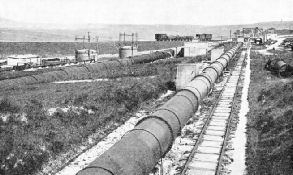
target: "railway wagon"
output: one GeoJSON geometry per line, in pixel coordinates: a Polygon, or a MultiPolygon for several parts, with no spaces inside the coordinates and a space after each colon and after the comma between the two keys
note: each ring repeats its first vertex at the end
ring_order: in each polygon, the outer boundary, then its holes
{"type": "Polygon", "coordinates": [[[68,59],[52,58],[44,58],[43,57],[41,66],[44,67],[51,66],[66,65],[64,64],[69,63],[69,60],[68,59]]]}
{"type": "Polygon", "coordinates": [[[168,41],[169,39],[169,37],[165,34],[155,34],[155,40],[158,41],[168,41]]]}
{"type": "Polygon", "coordinates": [[[211,41],[212,38],[212,34],[196,34],[196,38],[200,40],[201,41],[211,41]]]}
{"type": "Polygon", "coordinates": [[[156,41],[191,41],[195,38],[192,36],[186,36],[172,35],[168,36],[167,34],[155,34],[155,37],[156,41]]]}

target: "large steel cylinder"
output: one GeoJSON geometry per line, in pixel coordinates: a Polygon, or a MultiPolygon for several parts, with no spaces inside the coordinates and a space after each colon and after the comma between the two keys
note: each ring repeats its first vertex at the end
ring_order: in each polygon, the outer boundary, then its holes
{"type": "Polygon", "coordinates": [[[26,77],[22,77],[11,80],[7,80],[8,83],[0,83],[0,88],[4,88],[23,84],[42,83],[46,83],[56,81],[75,78],[80,79],[86,78],[90,77],[88,73],[97,73],[101,72],[101,79],[102,77],[102,73],[105,73],[107,69],[108,70],[116,68],[116,67],[129,66],[133,64],[149,63],[155,61],[159,59],[163,59],[171,57],[170,51],[171,53],[173,49],[168,49],[170,50],[163,51],[159,51],[154,53],[135,56],[133,58],[129,58],[118,60],[109,61],[96,63],[97,64],[89,64],[77,67],[65,67],[61,70],[57,71],[54,71],[54,73],[49,73],[49,72],[37,75],[30,76],[26,77]],[[28,81],[31,77],[35,79],[35,81],[28,81]]]}
{"type": "Polygon", "coordinates": [[[223,62],[223,65],[227,65],[228,62],[239,48],[242,44],[238,44],[230,50],[228,54],[224,57],[220,57],[218,62],[210,65],[200,76],[196,77],[184,88],[178,92],[171,99],[149,116],[144,118],[128,133],[119,141],[103,154],[88,166],[79,172],[78,175],[142,175],[150,173],[157,163],[170,149],[175,139],[189,119],[196,111],[200,102],[210,90],[218,77],[224,69],[219,62],[223,62]]]}

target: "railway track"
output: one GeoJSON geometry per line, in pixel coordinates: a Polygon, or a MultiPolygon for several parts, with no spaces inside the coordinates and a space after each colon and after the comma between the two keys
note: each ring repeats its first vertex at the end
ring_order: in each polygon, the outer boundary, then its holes
{"type": "MultiPolygon", "coordinates": [[[[194,147],[190,150],[190,154],[185,160],[182,167],[177,168],[176,175],[186,175],[198,174],[211,175],[217,175],[221,173],[221,168],[223,161],[223,157],[228,138],[230,131],[230,126],[232,118],[231,114],[237,87],[240,77],[245,54],[243,51],[234,69],[230,73],[231,75],[229,76],[220,93],[220,95],[212,109],[210,113],[202,127],[201,131],[199,132],[196,140],[194,140],[194,147]]],[[[181,163],[182,165],[182,158],[181,163]]]]}
{"type": "Polygon", "coordinates": [[[233,114],[231,117],[233,103],[237,100],[239,95],[235,98],[238,82],[241,86],[240,76],[242,76],[244,72],[241,72],[242,66],[244,60],[245,52],[242,52],[240,57],[233,63],[229,66],[231,71],[225,72],[221,81],[215,84],[213,94],[206,100],[207,104],[213,101],[212,107],[202,106],[203,110],[197,112],[182,130],[182,134],[175,141],[169,153],[162,159],[163,166],[159,163],[156,167],[157,171],[149,175],[165,175],[204,174],[219,174],[221,171],[222,165],[227,163],[226,151],[223,161],[224,150],[228,141],[230,129],[232,134],[235,127],[235,107],[233,107],[233,114]],[[229,126],[231,123],[231,129],[229,126]]]}

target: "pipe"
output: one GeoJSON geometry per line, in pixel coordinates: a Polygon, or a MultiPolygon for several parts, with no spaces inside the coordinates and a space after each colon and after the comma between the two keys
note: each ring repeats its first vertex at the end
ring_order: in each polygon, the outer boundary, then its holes
{"type": "Polygon", "coordinates": [[[128,59],[130,58],[102,62],[94,64],[88,64],[78,67],[66,67],[61,70],[58,71],[48,72],[41,74],[29,76],[19,77],[21,78],[10,79],[4,80],[10,82],[14,81],[12,82],[14,83],[8,83],[4,84],[3,81],[0,81],[0,88],[9,87],[11,87],[6,85],[13,84],[22,85],[36,83],[47,83],[55,81],[61,81],[70,79],[75,78],[82,79],[86,78],[90,78],[90,73],[97,73],[101,72],[105,70],[110,70],[118,67],[129,66],[135,64],[149,63],[160,59],[164,59],[168,58],[172,56],[172,49],[168,49],[168,50],[159,51],[149,54],[145,54],[137,56],[133,56],[135,57],[128,59]],[[66,73],[65,74],[64,76],[58,76],[58,75],[66,73]],[[27,81],[22,81],[25,79],[27,81]],[[28,78],[28,77],[32,77],[33,78],[28,78]]]}
{"type": "Polygon", "coordinates": [[[293,69],[290,65],[286,63],[282,60],[281,59],[277,59],[271,60],[269,59],[266,64],[265,67],[265,69],[272,72],[272,73],[285,78],[285,77],[289,77],[293,75],[293,69]]]}
{"type": "Polygon", "coordinates": [[[133,129],[122,137],[120,141],[119,141],[87,167],[77,173],[77,175],[139,175],[148,174],[156,165],[159,160],[164,157],[171,147],[176,137],[180,134],[181,130],[190,118],[196,111],[200,102],[208,93],[219,76],[232,58],[232,57],[241,46],[243,44],[238,44],[225,54],[219,58],[204,70],[202,74],[196,77],[184,88],[162,106],[149,116],[144,118],[137,123],[134,129],[133,129]]]}

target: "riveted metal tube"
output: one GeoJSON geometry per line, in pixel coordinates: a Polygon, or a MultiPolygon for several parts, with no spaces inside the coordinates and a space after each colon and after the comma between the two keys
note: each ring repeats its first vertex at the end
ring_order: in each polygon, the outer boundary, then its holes
{"type": "Polygon", "coordinates": [[[87,64],[83,66],[89,71],[87,72],[92,72],[93,74],[94,70],[92,66],[91,65],[93,64],[87,64]]]}
{"type": "MultiPolygon", "coordinates": [[[[146,130],[138,128],[131,131],[127,134],[118,142],[102,155],[88,166],[85,170],[78,173],[78,174],[97,175],[95,174],[104,175],[125,175],[146,174],[151,171],[156,164],[161,155],[161,152],[158,140],[159,138],[154,137],[154,135],[146,130]],[[100,171],[98,174],[96,170],[100,171]],[[134,173],[128,173],[132,171],[134,173]]],[[[159,120],[149,121],[144,124],[152,125],[156,126],[164,131],[165,126],[163,122],[159,120]]]]}
{"type": "Polygon", "coordinates": [[[275,66],[279,69],[287,64],[282,60],[278,60],[275,64],[275,66]]]}
{"type": "Polygon", "coordinates": [[[266,64],[265,68],[270,71],[274,74],[276,74],[282,77],[288,77],[292,76],[293,72],[293,68],[288,64],[283,61],[284,60],[279,59],[275,59],[271,61],[269,60],[266,64]]]}
{"type": "Polygon", "coordinates": [[[208,81],[203,79],[200,77],[198,78],[197,78],[192,81],[186,85],[187,86],[183,88],[183,90],[186,89],[190,91],[194,92],[194,95],[197,96],[198,100],[200,101],[205,97],[209,90],[210,85],[208,81]]]}
{"type": "MultiPolygon", "coordinates": [[[[221,69],[224,69],[227,65],[229,60],[228,61],[225,59],[219,59],[214,62],[213,63],[213,64],[217,64],[215,63],[221,64],[221,69]]],[[[213,67],[215,67],[214,65],[213,67]]],[[[222,71],[223,70],[221,70],[221,71],[222,71]]]]}
{"type": "Polygon", "coordinates": [[[25,84],[30,84],[36,81],[33,77],[27,76],[22,78],[25,82],[25,84]]]}
{"type": "MultiPolygon", "coordinates": [[[[63,71],[55,71],[56,73],[57,78],[59,81],[62,80],[66,80],[67,76],[67,74],[63,71]]],[[[37,82],[36,80],[35,82],[37,82]]]]}
{"type": "MultiPolygon", "coordinates": [[[[197,109],[200,102],[212,87],[212,85],[223,70],[223,65],[228,65],[223,62],[225,64],[216,63],[205,69],[201,76],[196,77],[184,88],[151,115],[141,120],[130,133],[126,134],[123,138],[86,168],[78,173],[78,175],[93,175],[98,173],[102,175],[137,175],[148,174],[153,168],[161,157],[163,157],[170,148],[175,138],[180,132],[182,128],[197,109]]],[[[236,45],[230,53],[233,55],[240,45],[236,45]]],[[[230,56],[229,59],[219,58],[229,62],[230,56]]]]}
{"type": "Polygon", "coordinates": [[[203,72],[205,75],[209,76],[212,82],[214,82],[218,77],[219,76],[220,76],[222,71],[220,70],[223,70],[222,67],[217,67],[213,66],[215,67],[209,67],[208,69],[204,69],[203,72]]]}
{"type": "MultiPolygon", "coordinates": [[[[135,56],[133,58],[118,60],[109,61],[96,63],[97,64],[88,64],[83,66],[77,67],[68,67],[64,68],[60,71],[56,71],[53,73],[49,73],[49,72],[38,75],[34,75],[33,78],[37,80],[35,81],[29,81],[30,77],[17,78],[12,81],[8,81],[10,82],[4,86],[4,82],[0,87],[6,87],[7,85],[11,86],[15,86],[20,84],[43,83],[53,82],[53,81],[69,79],[74,78],[80,79],[89,77],[89,73],[105,73],[105,70],[108,70],[113,68],[125,66],[129,66],[133,64],[149,63],[150,62],[171,57],[170,51],[172,53],[172,49],[169,50],[163,51],[158,51],[154,53],[135,56]]],[[[101,74],[101,78],[103,77],[101,74]]]]}

